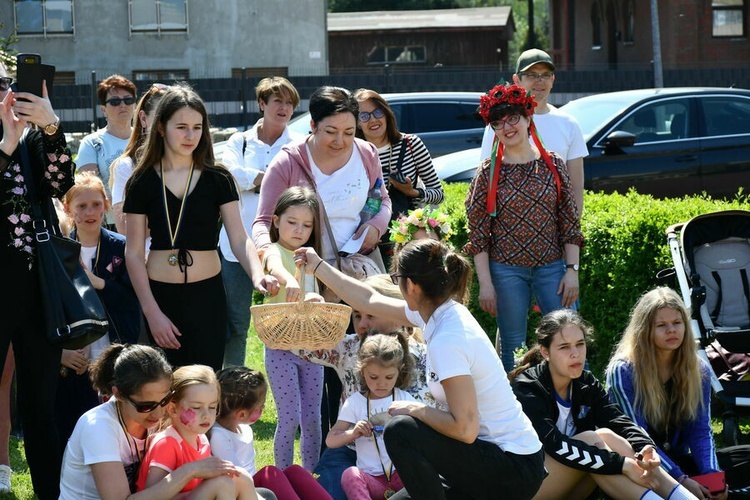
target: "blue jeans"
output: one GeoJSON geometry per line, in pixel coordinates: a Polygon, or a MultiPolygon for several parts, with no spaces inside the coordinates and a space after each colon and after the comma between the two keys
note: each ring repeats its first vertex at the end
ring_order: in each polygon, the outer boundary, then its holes
{"type": "Polygon", "coordinates": [[[560,260],[538,267],[522,267],[503,264],[490,260],[490,273],[497,300],[497,316],[498,334],[496,346],[506,372],[512,371],[514,365],[513,352],[524,345],[526,341],[527,323],[532,294],[536,299],[543,315],[562,308],[562,296],[556,293],[566,270],[564,261],[560,260]]]}
{"type": "Polygon", "coordinates": [[[227,297],[227,305],[228,325],[224,355],[223,366],[244,366],[248,332],[250,324],[250,308],[252,304],[253,292],[253,283],[241,265],[237,262],[228,261],[222,255],[221,260],[221,270],[227,297]]]}
{"type": "Polygon", "coordinates": [[[334,500],[346,500],[346,496],[343,491],[341,484],[341,477],[344,471],[348,468],[356,465],[357,458],[355,449],[351,449],[347,446],[343,446],[338,448],[326,448],[313,472],[319,475],[318,480],[325,490],[332,496],[334,500]]]}

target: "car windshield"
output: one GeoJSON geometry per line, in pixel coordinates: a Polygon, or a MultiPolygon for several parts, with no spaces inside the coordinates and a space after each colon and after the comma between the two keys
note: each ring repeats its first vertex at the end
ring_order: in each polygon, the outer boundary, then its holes
{"type": "Polygon", "coordinates": [[[288,123],[288,127],[291,131],[302,135],[306,135],[310,133],[310,112],[306,112],[294,118],[288,123]]]}
{"type": "Polygon", "coordinates": [[[574,117],[578,123],[580,127],[585,140],[588,141],[597,131],[614,117],[618,115],[642,96],[625,95],[617,96],[603,94],[574,100],[559,108],[574,117]]]}

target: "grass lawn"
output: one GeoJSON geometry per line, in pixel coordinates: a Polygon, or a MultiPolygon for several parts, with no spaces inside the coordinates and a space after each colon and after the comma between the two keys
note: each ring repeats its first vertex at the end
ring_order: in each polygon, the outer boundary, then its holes
{"type": "MultiPolygon", "coordinates": [[[[256,451],[256,465],[257,469],[274,464],[273,451],[273,439],[276,423],[276,408],[269,388],[266,405],[261,419],[253,425],[256,451]]],[[[23,442],[12,436],[9,445],[10,449],[11,465],[13,470],[12,485],[12,490],[10,494],[0,494],[0,500],[11,499],[30,500],[35,498],[33,491],[28,467],[25,458],[23,442]]],[[[260,369],[265,375],[263,345],[251,328],[246,355],[246,366],[256,369],[260,369]]],[[[301,464],[299,448],[299,437],[295,444],[295,463],[301,464]]]]}

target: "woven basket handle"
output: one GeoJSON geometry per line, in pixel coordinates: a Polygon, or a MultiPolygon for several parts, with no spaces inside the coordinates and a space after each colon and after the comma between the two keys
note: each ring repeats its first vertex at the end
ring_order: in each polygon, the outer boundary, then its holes
{"type": "Polygon", "coordinates": [[[298,266],[295,274],[295,278],[298,282],[300,287],[300,292],[298,300],[299,304],[304,303],[305,293],[305,285],[306,273],[305,264],[300,265],[302,266],[298,266]]]}

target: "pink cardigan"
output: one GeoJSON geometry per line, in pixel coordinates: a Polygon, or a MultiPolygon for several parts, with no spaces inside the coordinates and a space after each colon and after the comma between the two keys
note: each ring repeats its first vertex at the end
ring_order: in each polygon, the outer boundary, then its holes
{"type": "MultiPolygon", "coordinates": [[[[310,179],[314,179],[308,159],[306,139],[300,142],[296,141],[283,146],[280,152],[276,155],[267,169],[262,181],[258,207],[252,229],[252,236],[255,244],[259,251],[263,250],[271,243],[269,234],[269,230],[276,202],[285,189],[292,186],[299,186],[315,188],[310,179]]],[[[377,150],[374,145],[361,139],[355,138],[353,147],[357,147],[365,166],[370,186],[374,185],[377,178],[381,179],[382,204],[379,212],[368,223],[377,229],[381,235],[387,230],[391,216],[391,202],[385,184],[382,180],[382,170],[377,150]]],[[[321,227],[325,226],[321,212],[321,227]]],[[[359,211],[363,207],[351,207],[359,211]]]]}

